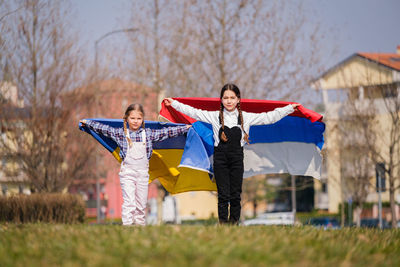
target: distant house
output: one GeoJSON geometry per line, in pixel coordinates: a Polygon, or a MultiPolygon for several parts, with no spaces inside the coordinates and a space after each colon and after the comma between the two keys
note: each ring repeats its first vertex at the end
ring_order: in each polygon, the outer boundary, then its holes
{"type": "MultiPolygon", "coordinates": [[[[346,164],[345,156],[342,151],[344,145],[336,130],[338,125],[345,115],[343,112],[345,101],[350,97],[354,99],[354,104],[361,105],[368,103],[376,108],[378,117],[382,128],[391,122],[383,107],[385,98],[398,97],[400,90],[400,46],[397,46],[397,53],[356,53],[347,58],[328,70],[315,80],[314,86],[318,89],[322,90],[323,101],[325,109],[324,120],[326,124],[326,128],[325,135],[326,139],[325,168],[326,172],[323,175],[322,181],[328,196],[328,210],[331,212],[338,212],[339,203],[351,201],[342,189],[343,183],[343,169],[346,164]],[[383,88],[389,88],[384,95],[378,93],[383,88]]],[[[371,202],[376,202],[378,197],[372,186],[366,201],[371,202]]],[[[370,175],[371,184],[375,184],[375,166],[371,166],[373,171],[370,175]]],[[[383,201],[388,201],[390,193],[386,192],[383,195],[383,201]]],[[[400,202],[400,194],[397,190],[396,202],[400,202]]],[[[383,136],[380,138],[387,138],[387,136],[383,136]]]]}

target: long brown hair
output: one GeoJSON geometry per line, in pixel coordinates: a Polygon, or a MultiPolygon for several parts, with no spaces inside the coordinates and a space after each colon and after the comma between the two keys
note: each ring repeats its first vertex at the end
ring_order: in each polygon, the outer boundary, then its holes
{"type": "Polygon", "coordinates": [[[143,120],[142,125],[143,129],[145,126],[144,119],[144,115],[145,115],[143,107],[141,104],[136,104],[136,103],[128,106],[126,110],[124,115],[123,120],[124,133],[125,133],[128,140],[129,146],[133,145],[132,144],[132,142],[130,138],[129,133],[127,130],[127,119],[132,111],[138,111],[142,114],[143,120]]]}
{"type": "Polygon", "coordinates": [[[239,100],[238,105],[237,103],[237,108],[239,112],[239,118],[238,122],[240,122],[242,130],[245,133],[244,138],[247,143],[249,143],[249,137],[247,133],[245,131],[243,125],[243,117],[241,108],[240,103],[241,96],[240,95],[240,90],[235,84],[229,83],[223,86],[221,90],[220,97],[221,102],[219,116],[220,122],[222,126],[221,140],[225,142],[229,141],[224,132],[224,122],[223,113],[224,107],[222,101],[223,96],[225,91],[229,90],[235,93],[236,96],[239,100]]]}

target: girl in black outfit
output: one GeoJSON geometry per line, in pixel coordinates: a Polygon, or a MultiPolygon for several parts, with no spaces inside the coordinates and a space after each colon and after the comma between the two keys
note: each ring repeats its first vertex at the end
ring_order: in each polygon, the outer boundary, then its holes
{"type": "Polygon", "coordinates": [[[229,223],[237,225],[240,219],[241,207],[241,197],[244,167],[243,164],[243,146],[249,142],[248,133],[251,125],[273,124],[294,111],[300,104],[291,104],[273,111],[261,113],[250,113],[242,111],[240,105],[240,90],[235,84],[225,84],[221,90],[220,96],[221,104],[219,111],[209,111],[198,109],[192,107],[181,103],[171,98],[166,98],[164,102],[166,106],[171,106],[177,110],[197,120],[212,124],[213,129],[214,143],[214,172],[218,193],[218,215],[220,224],[229,223]]]}

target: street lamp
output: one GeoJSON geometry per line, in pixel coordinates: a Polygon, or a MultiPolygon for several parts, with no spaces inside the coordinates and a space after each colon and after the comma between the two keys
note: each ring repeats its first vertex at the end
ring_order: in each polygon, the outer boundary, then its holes
{"type": "MultiPolygon", "coordinates": [[[[111,31],[105,34],[95,41],[95,45],[94,43],[95,49],[95,77],[97,83],[98,73],[98,44],[103,40],[109,36],[113,35],[114,34],[126,32],[135,32],[139,29],[135,28],[129,28],[125,29],[122,29],[111,31]]],[[[97,219],[97,223],[100,223],[101,218],[101,214],[100,193],[100,188],[99,175],[97,175],[96,178],[96,201],[97,219]]],[[[96,107],[99,105],[98,100],[98,95],[96,92],[96,98],[95,96],[96,101],[95,105],[96,107]]],[[[96,155],[96,168],[98,165],[98,160],[96,155]]]]}
{"type": "Polygon", "coordinates": [[[98,44],[103,40],[109,36],[114,34],[126,32],[135,32],[139,30],[136,28],[126,28],[128,29],[124,29],[114,30],[109,32],[105,34],[96,40],[94,45],[95,47],[95,72],[96,78],[97,80],[98,62],[98,44]]]}

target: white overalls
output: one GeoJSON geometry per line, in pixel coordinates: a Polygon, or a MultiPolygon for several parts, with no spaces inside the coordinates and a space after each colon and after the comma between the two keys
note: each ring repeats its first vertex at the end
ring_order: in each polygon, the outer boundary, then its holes
{"type": "Polygon", "coordinates": [[[142,134],[142,142],[132,142],[132,146],[128,146],[128,150],[125,158],[123,162],[119,173],[123,199],[122,212],[122,221],[123,225],[130,225],[134,224],[141,225],[145,225],[145,212],[147,201],[149,176],[148,172],[149,166],[149,162],[146,151],[146,134],[144,128],[141,134],[142,134]]]}

